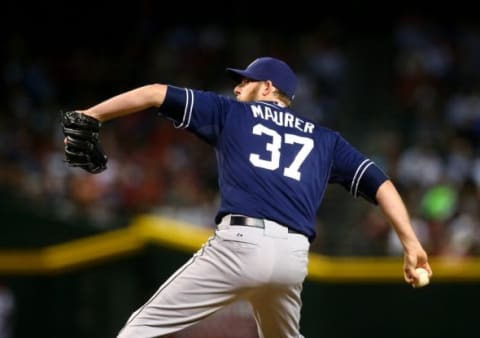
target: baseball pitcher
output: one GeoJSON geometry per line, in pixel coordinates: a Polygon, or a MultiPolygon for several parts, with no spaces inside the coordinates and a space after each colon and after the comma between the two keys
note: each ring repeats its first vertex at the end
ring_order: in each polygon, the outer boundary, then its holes
{"type": "Polygon", "coordinates": [[[99,131],[105,121],[156,107],[159,115],[172,121],[175,128],[188,130],[213,147],[217,155],[218,181],[221,203],[215,218],[216,229],[214,234],[189,260],[164,282],[145,304],[132,313],[118,334],[118,338],[141,338],[165,336],[190,326],[237,300],[243,299],[251,302],[260,338],[300,338],[301,292],[307,269],[309,247],[316,234],[316,214],[329,183],[341,184],[353,197],[361,197],[380,207],[395,230],[404,247],[403,275],[406,282],[413,286],[419,277],[415,268],[424,268],[432,275],[427,255],[412,228],[407,210],[392,181],[376,164],[353,146],[340,134],[306,118],[291,109],[297,84],[296,75],[286,62],[272,57],[259,57],[244,69],[226,68],[227,73],[235,80],[234,98],[207,91],[162,84],[149,84],[110,98],[88,109],[64,112],[62,121],[65,138],[65,156],[68,164],[95,174],[106,170],[108,159],[100,145],[99,131]]]}

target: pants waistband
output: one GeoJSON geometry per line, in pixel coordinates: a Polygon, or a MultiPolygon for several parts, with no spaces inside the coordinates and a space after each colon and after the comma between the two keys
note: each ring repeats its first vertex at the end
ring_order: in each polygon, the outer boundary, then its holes
{"type": "MultiPolygon", "coordinates": [[[[226,224],[234,226],[242,226],[255,227],[265,229],[265,222],[266,220],[258,218],[247,217],[242,215],[226,215],[219,224],[226,224]]],[[[286,226],[281,225],[275,222],[279,226],[285,227],[288,231],[288,233],[297,234],[303,234],[299,232],[286,226]]],[[[269,221],[272,222],[274,221],[269,221]]]]}

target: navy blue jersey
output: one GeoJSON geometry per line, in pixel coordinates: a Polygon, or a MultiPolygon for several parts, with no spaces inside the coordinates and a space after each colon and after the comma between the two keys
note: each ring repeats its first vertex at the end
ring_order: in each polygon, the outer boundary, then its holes
{"type": "Polygon", "coordinates": [[[161,108],[161,114],[172,120],[177,128],[186,128],[216,148],[221,203],[215,220],[217,224],[225,214],[240,214],[253,217],[270,219],[305,234],[311,241],[315,236],[316,213],[329,183],[338,183],[345,187],[353,196],[362,196],[375,203],[375,194],[379,185],[388,178],[375,164],[350,144],[338,133],[302,117],[291,110],[269,102],[262,101],[252,102],[239,102],[232,98],[208,92],[169,86],[165,100],[161,108]]]}

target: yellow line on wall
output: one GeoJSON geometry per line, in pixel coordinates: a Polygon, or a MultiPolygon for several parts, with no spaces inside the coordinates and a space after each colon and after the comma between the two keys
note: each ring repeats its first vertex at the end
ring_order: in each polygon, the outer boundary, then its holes
{"type": "MultiPolygon", "coordinates": [[[[309,279],[317,281],[354,282],[371,281],[386,282],[403,282],[403,259],[400,257],[367,257],[363,258],[359,257],[325,257],[311,252],[309,260],[309,279]]],[[[464,281],[480,281],[480,258],[469,258],[431,257],[430,264],[434,273],[432,277],[432,281],[443,281],[447,282],[464,281]]]]}
{"type": "Polygon", "coordinates": [[[183,251],[192,252],[200,248],[205,241],[215,232],[210,228],[205,228],[195,225],[153,215],[141,215],[134,220],[130,226],[133,232],[142,237],[145,242],[154,242],[160,245],[183,251]]]}
{"type": "Polygon", "coordinates": [[[93,236],[79,239],[34,250],[8,250],[0,251],[0,274],[33,274],[57,272],[80,267],[126,255],[142,249],[145,243],[137,235],[131,228],[120,229],[93,236]]]}
{"type": "Polygon", "coordinates": [[[108,232],[90,237],[50,246],[42,250],[42,255],[45,257],[43,262],[47,271],[56,271],[79,267],[85,265],[123,256],[143,249],[145,243],[132,228],[128,227],[127,228],[108,232]]]}
{"type": "MultiPolygon", "coordinates": [[[[213,229],[201,227],[153,215],[141,215],[133,220],[130,226],[93,236],[79,239],[34,250],[0,250],[0,274],[19,275],[58,273],[68,270],[81,268],[141,251],[146,246],[152,243],[184,252],[192,253],[200,248],[205,241],[213,234],[213,229]]],[[[366,281],[393,282],[403,282],[403,262],[401,257],[327,257],[311,252],[310,257],[308,278],[313,281],[358,282],[366,281]]],[[[480,281],[480,258],[464,258],[456,259],[444,257],[433,257],[430,262],[434,271],[434,276],[432,280],[445,281],[480,281]]]]}

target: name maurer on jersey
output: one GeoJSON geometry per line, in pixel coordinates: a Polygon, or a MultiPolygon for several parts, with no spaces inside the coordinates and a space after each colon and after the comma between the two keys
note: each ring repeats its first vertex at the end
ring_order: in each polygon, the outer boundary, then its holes
{"type": "Polygon", "coordinates": [[[305,133],[313,133],[314,128],[314,124],[310,122],[307,122],[296,116],[288,112],[274,110],[270,106],[260,105],[251,105],[251,109],[254,117],[256,118],[260,118],[264,120],[269,120],[280,126],[283,126],[297,129],[305,133]]]}

